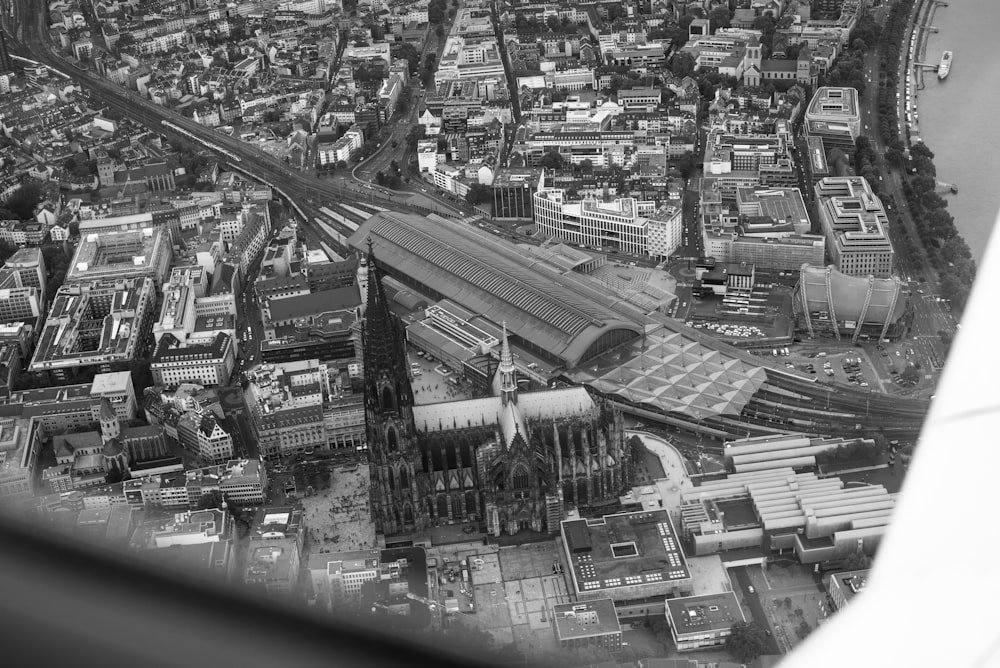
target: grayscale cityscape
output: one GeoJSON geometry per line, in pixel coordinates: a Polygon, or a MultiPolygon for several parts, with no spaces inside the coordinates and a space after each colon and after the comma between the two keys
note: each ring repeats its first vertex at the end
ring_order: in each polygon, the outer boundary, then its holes
{"type": "Polygon", "coordinates": [[[3,0],[0,13],[0,505],[11,518],[158,573],[212,581],[335,624],[355,622],[431,648],[476,648],[474,660],[500,665],[696,668],[772,667],[862,593],[895,507],[975,276],[977,259],[947,206],[972,194],[938,172],[921,134],[916,92],[954,84],[953,52],[927,47],[935,20],[958,10],[936,0],[3,0]]]}

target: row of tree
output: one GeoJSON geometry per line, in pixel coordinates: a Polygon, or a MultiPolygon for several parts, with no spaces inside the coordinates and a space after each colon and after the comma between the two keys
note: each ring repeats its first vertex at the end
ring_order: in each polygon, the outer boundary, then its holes
{"type": "Polygon", "coordinates": [[[964,308],[976,276],[976,266],[967,243],[958,233],[953,217],[947,210],[948,202],[936,192],[937,182],[932,150],[919,141],[911,146],[910,174],[904,183],[903,190],[920,240],[932,265],[940,274],[940,294],[950,301],[954,313],[958,318],[964,308]]]}
{"type": "MultiPolygon", "coordinates": [[[[897,73],[900,60],[905,55],[902,51],[913,0],[900,0],[892,8],[884,26],[879,34],[880,66],[884,79],[879,94],[879,129],[887,145],[886,158],[891,164],[907,167],[903,191],[921,244],[934,268],[940,273],[940,293],[950,301],[955,315],[959,316],[964,308],[976,274],[976,267],[967,243],[958,234],[953,218],[947,210],[947,201],[936,193],[937,181],[932,151],[919,141],[910,147],[910,162],[905,164],[903,154],[904,145],[899,133],[898,101],[896,97],[899,85],[897,73]]],[[[917,242],[907,234],[905,228],[900,228],[904,244],[913,252],[917,242]]]]}
{"type": "Polygon", "coordinates": [[[883,138],[888,143],[891,139],[899,140],[897,102],[898,79],[897,71],[902,53],[901,49],[905,47],[904,40],[909,14],[914,0],[901,0],[894,4],[880,33],[879,44],[879,52],[880,70],[883,84],[879,91],[879,129],[883,138]]]}
{"type": "MultiPolygon", "coordinates": [[[[839,54],[830,68],[819,80],[819,86],[846,87],[854,87],[858,92],[859,96],[865,93],[867,86],[864,76],[864,61],[871,47],[878,45],[882,30],[870,15],[866,13],[860,18],[849,36],[849,46],[839,54]]],[[[796,56],[801,45],[795,45],[794,52],[796,56]]],[[[787,56],[792,59],[792,48],[787,56]]]]}
{"type": "Polygon", "coordinates": [[[857,461],[874,462],[882,453],[881,449],[876,443],[859,440],[853,442],[840,445],[833,449],[824,451],[815,456],[818,465],[840,462],[857,461]]]}

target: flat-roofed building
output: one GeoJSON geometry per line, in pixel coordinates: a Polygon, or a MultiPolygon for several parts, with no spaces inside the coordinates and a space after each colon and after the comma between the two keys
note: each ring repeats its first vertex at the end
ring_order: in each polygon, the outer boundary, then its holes
{"type": "Polygon", "coordinates": [[[821,122],[833,125],[846,127],[853,141],[861,134],[861,121],[857,90],[850,87],[820,87],[815,93],[805,112],[805,119],[806,123],[815,122],[821,122]]]}
{"type": "Polygon", "coordinates": [[[843,610],[854,598],[864,590],[870,571],[869,569],[831,573],[827,581],[827,590],[833,602],[833,607],[835,611],[843,610]]]}
{"type": "Polygon", "coordinates": [[[892,276],[895,254],[888,232],[888,219],[881,201],[873,192],[869,183],[862,177],[826,177],[815,185],[816,206],[832,260],[837,270],[848,276],[887,278],[892,276]]]}
{"type": "Polygon", "coordinates": [[[8,323],[25,322],[34,326],[44,315],[44,295],[37,287],[15,287],[0,287],[0,322],[8,323]]]}
{"type": "Polygon", "coordinates": [[[29,498],[34,494],[34,482],[40,448],[42,443],[42,429],[38,420],[32,418],[14,417],[0,417],[0,500],[6,503],[29,498]]]}
{"type": "Polygon", "coordinates": [[[97,414],[102,398],[107,397],[119,420],[124,423],[128,423],[135,419],[137,414],[137,407],[135,391],[130,372],[126,371],[95,374],[94,379],[91,384],[89,393],[94,403],[94,422],[99,418],[97,414]]]}
{"type": "Polygon", "coordinates": [[[799,156],[804,160],[809,178],[809,182],[813,185],[824,178],[831,175],[830,168],[827,159],[825,145],[822,137],[816,136],[810,136],[806,138],[807,156],[799,156]]]}
{"type": "Polygon", "coordinates": [[[442,361],[453,369],[462,369],[465,362],[475,357],[489,352],[500,343],[499,337],[483,329],[475,323],[476,315],[451,302],[446,300],[424,309],[424,318],[407,325],[406,336],[410,344],[442,361]]]}
{"type": "Polygon", "coordinates": [[[0,287],[33,287],[38,289],[40,295],[44,298],[47,284],[46,279],[46,268],[45,261],[40,249],[35,247],[20,248],[6,260],[0,271],[0,287]]]}
{"type": "Polygon", "coordinates": [[[728,475],[725,479],[708,481],[696,488],[681,492],[682,531],[686,540],[691,540],[696,556],[745,547],[760,547],[766,552],[791,551],[804,563],[814,563],[847,557],[860,549],[867,554],[874,553],[889,524],[896,500],[881,485],[848,488],[839,477],[820,478],[814,473],[798,473],[789,467],[728,475]]]}
{"type": "Polygon", "coordinates": [[[182,344],[171,334],[167,334],[160,338],[149,362],[155,384],[172,388],[182,383],[191,382],[206,386],[219,386],[228,384],[235,365],[236,355],[235,345],[231,336],[225,333],[218,333],[211,342],[182,344]]]}
{"type": "Polygon", "coordinates": [[[175,472],[131,479],[124,482],[124,495],[129,505],[139,510],[147,506],[159,506],[176,509],[187,509],[199,502],[203,494],[217,489],[224,497],[242,505],[260,504],[264,503],[267,484],[267,471],[258,459],[233,459],[224,464],[181,472],[175,472]]]}
{"type": "Polygon", "coordinates": [[[622,650],[622,629],[613,600],[609,598],[600,598],[577,603],[566,603],[553,606],[551,611],[554,633],[560,649],[570,651],[589,648],[599,648],[615,654],[622,650]]]}
{"type": "Polygon", "coordinates": [[[301,567],[300,562],[305,532],[302,509],[288,507],[265,507],[258,510],[249,534],[244,581],[248,586],[271,595],[291,595],[296,591],[301,567]]]}
{"type": "Polygon", "coordinates": [[[591,247],[618,250],[626,253],[667,257],[680,245],[683,230],[679,207],[669,206],[658,208],[653,201],[640,201],[633,198],[620,198],[613,201],[602,201],[588,198],[572,201],[568,199],[565,190],[545,187],[544,174],[539,178],[539,188],[533,199],[533,217],[539,233],[575,244],[591,247]]]}
{"type": "Polygon", "coordinates": [[[106,367],[111,364],[137,359],[144,351],[152,320],[156,286],[150,277],[115,280],[102,280],[64,285],[60,287],[39,337],[30,368],[32,372],[49,371],[59,374],[67,369],[88,366],[106,367]]]}
{"type": "Polygon", "coordinates": [[[312,597],[328,602],[329,609],[347,608],[357,605],[361,600],[362,587],[366,582],[375,581],[380,577],[381,553],[376,549],[311,555],[308,562],[312,597]]]}
{"type": "Polygon", "coordinates": [[[166,281],[169,272],[172,253],[170,239],[166,229],[161,227],[146,227],[133,231],[93,233],[84,235],[76,249],[65,279],[67,283],[72,283],[105,279],[140,278],[151,278],[158,287],[166,281]]]}
{"type": "Polygon", "coordinates": [[[538,187],[540,172],[536,169],[520,168],[504,168],[496,172],[491,188],[493,199],[493,217],[500,219],[532,219],[532,198],[538,187]]]}
{"type": "Polygon", "coordinates": [[[838,437],[813,437],[802,435],[767,435],[726,441],[723,453],[726,463],[737,473],[792,467],[796,469],[815,468],[817,455],[833,451],[842,446],[861,444],[874,447],[874,441],[867,439],[846,439],[838,437]]]}
{"type": "Polygon", "coordinates": [[[666,616],[677,651],[690,651],[725,644],[727,637],[731,635],[732,626],[737,623],[745,623],[746,619],[736,595],[731,592],[671,599],[666,600],[666,616]]]}
{"type": "Polygon", "coordinates": [[[574,593],[580,601],[608,598],[621,601],[658,596],[681,596],[691,592],[691,577],[680,542],[666,509],[609,515],[595,519],[569,519],[561,522],[561,531],[567,560],[570,565],[574,593]]]}
{"type": "Polygon", "coordinates": [[[250,421],[261,455],[265,459],[292,453],[303,453],[309,449],[326,450],[329,446],[324,409],[331,395],[331,390],[328,366],[315,360],[262,365],[249,373],[250,383],[244,394],[250,421]]]}

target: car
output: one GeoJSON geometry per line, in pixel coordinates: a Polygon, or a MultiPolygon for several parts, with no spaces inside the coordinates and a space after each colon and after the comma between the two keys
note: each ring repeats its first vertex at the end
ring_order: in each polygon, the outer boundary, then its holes
{"type": "Polygon", "coordinates": [[[747,589],[750,594],[754,594],[755,593],[755,589],[753,585],[749,585],[747,589]]]}
{"type": "Polygon", "coordinates": [[[765,634],[767,637],[771,637],[772,635],[772,633],[770,629],[765,629],[765,634]]]}

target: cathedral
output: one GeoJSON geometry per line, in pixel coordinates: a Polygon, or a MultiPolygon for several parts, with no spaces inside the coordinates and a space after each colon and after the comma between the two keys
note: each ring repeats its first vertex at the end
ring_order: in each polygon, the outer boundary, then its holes
{"type": "Polygon", "coordinates": [[[363,337],[366,423],[369,450],[373,511],[378,531],[388,535],[416,532],[442,524],[484,522],[490,535],[514,534],[522,530],[556,532],[565,506],[583,506],[616,499],[631,488],[634,457],[626,441],[621,412],[582,386],[525,393],[518,391],[515,367],[504,328],[499,367],[493,382],[493,396],[415,406],[409,375],[404,331],[398,319],[390,312],[380,275],[369,247],[369,276],[363,337]]]}

